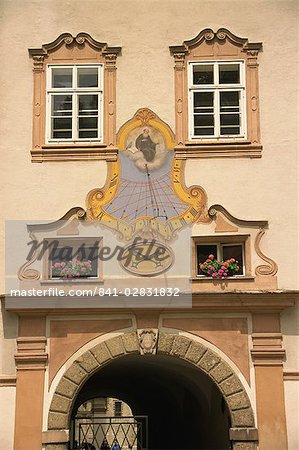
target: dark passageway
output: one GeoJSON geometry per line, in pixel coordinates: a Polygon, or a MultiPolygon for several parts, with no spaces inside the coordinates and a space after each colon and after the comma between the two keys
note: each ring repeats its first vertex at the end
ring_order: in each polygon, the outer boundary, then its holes
{"type": "Polygon", "coordinates": [[[131,355],[116,359],[93,375],[85,384],[78,395],[73,410],[73,418],[79,406],[84,402],[93,398],[102,397],[112,397],[120,399],[129,405],[134,415],[148,415],[148,421],[149,449],[154,450],[170,449],[199,450],[227,450],[231,448],[228,436],[229,424],[229,414],[224,400],[217,387],[208,376],[192,365],[175,357],[157,355],[153,356],[147,356],[131,355]]]}

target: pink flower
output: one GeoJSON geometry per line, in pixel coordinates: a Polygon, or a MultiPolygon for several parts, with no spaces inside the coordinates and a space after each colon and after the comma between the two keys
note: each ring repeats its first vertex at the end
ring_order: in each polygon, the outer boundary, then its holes
{"type": "Polygon", "coordinates": [[[82,273],[85,273],[86,271],[87,270],[83,267],[81,270],[82,273]]]}
{"type": "Polygon", "coordinates": [[[231,257],[230,262],[234,263],[236,261],[234,260],[236,259],[232,258],[231,257]]]}
{"type": "Polygon", "coordinates": [[[72,275],[70,274],[67,275],[68,278],[72,278],[72,275]]]}
{"type": "Polygon", "coordinates": [[[213,278],[216,278],[217,276],[216,272],[215,274],[214,272],[212,275],[213,278]]]}
{"type": "Polygon", "coordinates": [[[214,255],[212,254],[207,257],[211,260],[213,260],[214,259],[214,255]]]}
{"type": "Polygon", "coordinates": [[[221,267],[222,270],[225,270],[226,268],[223,264],[221,267]]]}
{"type": "Polygon", "coordinates": [[[223,274],[224,277],[227,277],[227,273],[225,271],[223,274]]]}
{"type": "Polygon", "coordinates": [[[217,264],[221,264],[220,260],[217,260],[217,264]]]}
{"type": "Polygon", "coordinates": [[[221,277],[223,273],[223,270],[220,269],[219,271],[218,269],[218,273],[221,277]]]}

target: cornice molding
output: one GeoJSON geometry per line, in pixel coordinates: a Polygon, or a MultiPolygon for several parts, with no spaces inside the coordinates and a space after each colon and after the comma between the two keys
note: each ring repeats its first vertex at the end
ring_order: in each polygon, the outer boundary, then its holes
{"type": "MultiPolygon", "coordinates": [[[[279,313],[290,307],[294,307],[297,300],[299,300],[299,291],[280,291],[254,291],[246,292],[242,291],[226,292],[221,291],[215,292],[200,292],[192,294],[192,308],[186,308],[183,312],[221,312],[274,313],[279,313]]],[[[44,298],[44,304],[41,303],[40,297],[36,298],[30,297],[12,297],[7,295],[2,297],[2,301],[4,301],[6,310],[22,315],[35,313],[54,314],[65,314],[80,313],[84,314],[120,312],[125,313],[133,313],[138,310],[155,312],[163,312],[158,308],[108,308],[94,307],[94,298],[89,306],[80,300],[76,303],[75,298],[72,307],[63,303],[63,298],[60,298],[60,308],[57,307],[57,299],[53,297],[44,298]]],[[[167,312],[175,312],[182,313],[182,308],[167,308],[167,312]]]]}
{"type": "Polygon", "coordinates": [[[15,354],[15,359],[17,370],[45,370],[46,365],[48,361],[48,355],[46,352],[46,345],[47,341],[46,337],[42,336],[38,336],[34,337],[21,337],[17,338],[17,351],[15,354]]]}
{"type": "Polygon", "coordinates": [[[16,375],[0,375],[0,387],[15,387],[16,385],[16,375]]]}
{"type": "Polygon", "coordinates": [[[109,162],[117,161],[118,149],[109,147],[108,149],[105,144],[93,146],[91,145],[86,146],[80,145],[81,146],[71,145],[44,145],[40,148],[31,150],[31,161],[35,163],[41,163],[47,161],[58,162],[62,161],[62,162],[70,160],[74,161],[91,160],[93,161],[102,160],[109,162]]]}
{"type": "Polygon", "coordinates": [[[284,381],[299,381],[299,371],[284,371],[283,373],[283,377],[284,381]]]}

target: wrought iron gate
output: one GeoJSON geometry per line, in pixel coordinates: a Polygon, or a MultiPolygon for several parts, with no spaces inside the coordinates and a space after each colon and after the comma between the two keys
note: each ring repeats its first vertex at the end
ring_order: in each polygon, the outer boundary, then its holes
{"type": "Polygon", "coordinates": [[[116,439],[122,450],[148,450],[148,416],[93,416],[78,416],[74,419],[73,428],[73,436],[71,450],[79,449],[82,450],[100,450],[103,442],[106,438],[110,449],[116,439]]]}

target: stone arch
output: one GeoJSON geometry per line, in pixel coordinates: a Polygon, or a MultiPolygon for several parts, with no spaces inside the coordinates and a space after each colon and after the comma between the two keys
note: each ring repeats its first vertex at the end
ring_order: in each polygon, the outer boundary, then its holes
{"type": "MultiPolygon", "coordinates": [[[[231,438],[234,442],[234,450],[254,450],[256,447],[257,433],[253,411],[248,395],[238,376],[228,363],[212,350],[203,344],[182,335],[171,333],[160,332],[157,344],[157,353],[180,358],[194,365],[209,376],[220,390],[227,404],[230,414],[232,427],[230,431],[231,438]]],[[[74,398],[83,385],[93,373],[116,358],[131,354],[140,354],[140,347],[137,334],[133,332],[128,332],[100,343],[83,353],[66,371],[59,382],[53,395],[48,415],[47,431],[56,436],[58,431],[63,432],[67,435],[74,398]]],[[[46,450],[67,450],[67,443],[58,443],[50,439],[51,443],[46,444],[46,450]]]]}

